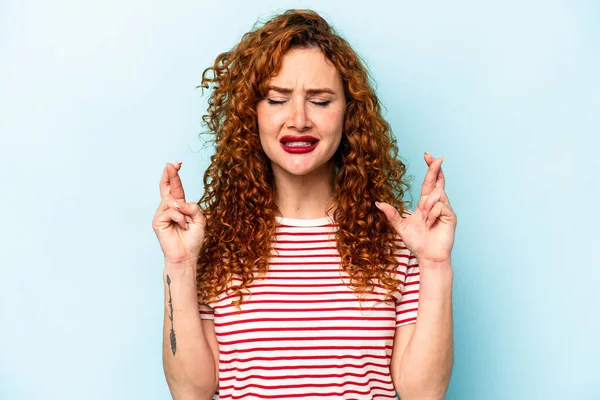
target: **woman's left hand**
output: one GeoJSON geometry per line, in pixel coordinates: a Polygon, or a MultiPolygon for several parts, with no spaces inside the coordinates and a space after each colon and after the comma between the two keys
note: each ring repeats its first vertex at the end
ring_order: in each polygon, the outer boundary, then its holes
{"type": "Polygon", "coordinates": [[[443,157],[436,159],[428,153],[425,153],[425,160],[429,168],[422,184],[421,196],[416,210],[406,218],[402,218],[397,210],[388,203],[377,203],[399,235],[406,246],[416,257],[420,263],[427,262],[436,263],[450,263],[452,247],[453,247],[457,218],[450,204],[445,191],[445,178],[441,168],[443,157]]]}

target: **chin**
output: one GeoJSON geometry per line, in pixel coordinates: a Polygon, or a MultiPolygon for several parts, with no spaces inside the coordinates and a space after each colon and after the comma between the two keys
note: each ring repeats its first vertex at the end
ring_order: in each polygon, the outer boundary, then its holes
{"type": "Polygon", "coordinates": [[[280,165],[280,169],[286,173],[290,175],[299,176],[303,176],[307,175],[316,170],[315,168],[299,167],[296,168],[292,167],[285,167],[280,165]]]}
{"type": "Polygon", "coordinates": [[[309,164],[307,165],[306,163],[302,164],[291,165],[284,163],[278,164],[278,168],[284,172],[290,175],[299,176],[304,176],[309,175],[315,173],[325,173],[330,167],[330,162],[326,162],[319,165],[309,164]]]}

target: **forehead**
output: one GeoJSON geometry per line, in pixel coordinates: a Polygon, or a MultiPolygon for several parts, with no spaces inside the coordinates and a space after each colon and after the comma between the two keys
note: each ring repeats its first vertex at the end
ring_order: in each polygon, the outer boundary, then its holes
{"type": "Polygon", "coordinates": [[[270,81],[272,85],[292,88],[296,86],[321,87],[329,87],[332,89],[338,89],[342,87],[341,77],[337,69],[325,56],[319,49],[309,48],[294,48],[285,53],[282,60],[281,68],[277,73],[270,81]]]}

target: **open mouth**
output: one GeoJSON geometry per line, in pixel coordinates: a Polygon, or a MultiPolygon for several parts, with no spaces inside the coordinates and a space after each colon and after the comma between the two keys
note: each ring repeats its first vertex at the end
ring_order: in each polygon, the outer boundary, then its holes
{"type": "Polygon", "coordinates": [[[280,140],[282,147],[286,152],[291,153],[302,153],[312,151],[317,145],[320,139],[310,136],[306,135],[304,136],[285,136],[280,140]]]}
{"type": "Polygon", "coordinates": [[[293,142],[283,142],[282,141],[283,145],[290,147],[307,147],[311,146],[311,145],[316,142],[300,141],[297,141],[293,142]]]}
{"type": "Polygon", "coordinates": [[[287,135],[282,137],[280,141],[284,146],[291,147],[308,147],[319,141],[318,139],[312,136],[307,135],[299,136],[293,136],[287,135]]]}

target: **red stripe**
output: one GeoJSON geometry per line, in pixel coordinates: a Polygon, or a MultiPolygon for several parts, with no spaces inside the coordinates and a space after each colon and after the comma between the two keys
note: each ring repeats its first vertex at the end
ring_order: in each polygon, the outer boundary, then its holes
{"type": "MultiPolygon", "coordinates": [[[[249,375],[242,377],[233,376],[225,378],[219,378],[219,383],[230,381],[241,382],[251,379],[256,378],[267,380],[277,380],[309,378],[333,378],[352,377],[363,378],[369,375],[381,375],[385,376],[388,374],[377,371],[371,371],[373,370],[361,374],[348,372],[341,374],[307,374],[288,376],[277,376],[249,375]]],[[[373,378],[373,382],[382,383],[384,384],[391,383],[391,381],[376,379],[378,378],[373,378]]],[[[348,365],[341,365],[338,367],[348,367],[348,365]]],[[[286,367],[281,367],[280,369],[289,369],[286,367]]]]}
{"type": "MultiPolygon", "coordinates": [[[[301,304],[320,303],[351,302],[353,303],[358,301],[357,298],[341,299],[299,299],[293,298],[291,299],[272,299],[250,300],[244,301],[244,304],[301,304]]],[[[367,302],[380,302],[380,299],[363,299],[362,303],[367,302]]],[[[232,306],[230,305],[220,305],[213,308],[214,309],[220,309],[232,306]]]]}
{"type": "MultiPolygon", "coordinates": [[[[268,272],[273,273],[299,273],[322,272],[333,272],[338,273],[343,271],[346,272],[344,270],[340,268],[330,269],[273,269],[269,268],[268,272]]],[[[397,271],[397,273],[404,276],[406,274],[402,271],[397,271]]],[[[420,274],[418,273],[414,274],[409,274],[409,276],[417,276],[420,274]]]]}
{"type": "Polygon", "coordinates": [[[341,280],[340,276],[326,277],[310,277],[290,276],[286,277],[278,276],[269,276],[270,279],[277,280],[323,280],[334,279],[341,280]]]}
{"type": "MultiPolygon", "coordinates": [[[[327,247],[299,248],[293,247],[289,248],[285,248],[273,247],[274,250],[283,251],[302,251],[323,250],[337,250],[337,247],[333,246],[331,247],[327,247]]],[[[298,242],[294,242],[292,243],[296,243],[298,242]]],[[[277,242],[280,243],[282,242],[277,242]]]]}
{"type": "MultiPolygon", "coordinates": [[[[315,396],[340,398],[345,395],[349,394],[366,395],[371,394],[372,390],[380,390],[390,392],[390,394],[378,394],[377,397],[372,397],[373,400],[380,398],[384,398],[397,399],[396,394],[388,388],[386,388],[375,386],[371,386],[368,390],[364,391],[352,390],[345,390],[341,392],[329,392],[325,393],[311,392],[304,392],[289,394],[264,395],[256,393],[251,396],[267,399],[274,399],[296,397],[304,397],[315,396]]],[[[234,400],[239,399],[244,399],[246,395],[234,396],[230,394],[220,395],[220,399],[231,398],[234,400]]],[[[254,385],[253,387],[266,389],[277,388],[282,388],[280,387],[274,387],[270,386],[268,387],[260,385],[254,385]]],[[[305,385],[295,385],[291,387],[283,387],[286,388],[301,388],[305,385]]],[[[348,383],[340,383],[338,384],[332,384],[327,386],[342,386],[348,383]]],[[[357,386],[367,386],[363,384],[354,384],[357,386]]],[[[234,389],[242,389],[250,386],[240,387],[234,389]]],[[[234,387],[228,387],[228,389],[232,389],[234,387]]]]}
{"type": "Polygon", "coordinates": [[[299,244],[316,243],[320,243],[335,242],[335,239],[325,239],[321,240],[310,240],[306,241],[296,240],[278,240],[274,243],[281,244],[299,244]]]}
{"type": "MultiPolygon", "coordinates": [[[[281,389],[304,388],[309,385],[305,384],[285,385],[272,385],[267,386],[255,384],[246,384],[248,385],[235,387],[233,386],[220,386],[221,391],[222,390],[233,388],[240,391],[249,388],[258,388],[271,390],[276,389],[281,389]]],[[[316,388],[321,387],[325,388],[332,387],[341,387],[348,384],[346,382],[340,382],[336,383],[311,383],[310,387],[316,388]]],[[[367,386],[368,383],[375,382],[386,384],[392,384],[391,378],[389,381],[385,381],[375,378],[371,378],[364,382],[353,382],[353,385],[358,386],[367,386]]],[[[335,374],[331,374],[318,376],[320,378],[334,378],[339,377],[335,374]]],[[[256,377],[264,379],[268,379],[268,376],[257,376],[256,377]]],[[[378,388],[376,389],[386,390],[386,388],[378,388]]],[[[370,387],[370,389],[375,389],[375,387],[370,387]]],[[[314,395],[320,395],[318,392],[314,395]]],[[[308,396],[305,393],[304,396],[308,396]]]]}
{"type": "MultiPolygon", "coordinates": [[[[280,283],[282,284],[264,283],[260,283],[252,284],[249,288],[253,289],[258,288],[265,288],[269,287],[278,288],[288,288],[292,287],[297,288],[312,288],[339,287],[343,286],[339,283],[333,283],[297,284],[299,283],[288,284],[280,283]]],[[[387,290],[382,286],[378,284],[374,285],[375,289],[387,290]]],[[[237,296],[233,294],[223,298],[225,299],[229,299],[237,296]]],[[[240,286],[235,286],[229,289],[234,290],[240,286]]],[[[260,292],[253,292],[254,295],[262,293],[260,292]]],[[[219,295],[223,295],[224,291],[221,291],[219,295]]],[[[294,292],[285,292],[289,294],[294,292]]],[[[397,293],[401,293],[399,289],[397,293]]]]}
{"type": "Polygon", "coordinates": [[[278,341],[324,341],[343,340],[347,341],[358,340],[362,341],[369,340],[393,340],[394,336],[375,336],[371,337],[367,336],[334,336],[304,337],[280,337],[260,338],[242,339],[228,342],[217,340],[220,345],[232,345],[236,344],[269,341],[269,342],[278,341]]]}
{"type": "MultiPolygon", "coordinates": [[[[328,261],[324,262],[269,262],[269,265],[324,265],[322,264],[329,265],[340,265],[342,261],[328,261]]],[[[398,265],[401,266],[408,267],[407,264],[398,261],[398,265]]]]}
{"type": "Polygon", "coordinates": [[[411,299],[413,300],[408,300],[402,301],[399,303],[397,304],[402,305],[410,303],[416,303],[420,300],[418,299],[411,299]]]}
{"type": "MultiPolygon", "coordinates": [[[[340,287],[340,283],[320,284],[286,284],[280,283],[282,284],[264,283],[252,284],[252,288],[267,287],[305,287],[309,288],[326,287],[340,287]]],[[[385,289],[381,285],[374,285],[378,288],[385,289]]],[[[235,286],[231,288],[234,289],[239,286],[235,286]]]]}
{"type": "Polygon", "coordinates": [[[411,308],[413,309],[408,309],[399,311],[398,310],[397,315],[403,314],[405,313],[418,311],[418,308],[411,308]]]}
{"type": "MultiPolygon", "coordinates": [[[[222,317],[234,315],[238,316],[244,314],[257,313],[266,312],[264,313],[277,312],[289,313],[294,312],[320,312],[343,311],[361,311],[360,307],[338,307],[334,308],[328,308],[312,309],[308,310],[304,309],[268,309],[246,310],[242,310],[240,313],[236,308],[236,311],[227,313],[219,313],[219,317],[222,317]]],[[[380,308],[375,307],[373,308],[369,308],[370,311],[384,311],[388,312],[395,309],[390,307],[380,308]]]]}
{"type": "Polygon", "coordinates": [[[402,320],[399,320],[397,323],[397,325],[400,324],[407,322],[416,322],[417,317],[415,317],[411,318],[402,320]]]}
{"type": "Polygon", "coordinates": [[[283,258],[313,258],[317,257],[324,258],[340,258],[338,253],[334,254],[313,254],[293,255],[294,254],[286,255],[272,255],[271,257],[272,259],[283,258]]]}
{"type": "MultiPolygon", "coordinates": [[[[304,254],[300,255],[288,254],[285,255],[271,254],[270,258],[276,259],[279,258],[305,258],[310,257],[314,258],[317,257],[328,258],[335,257],[340,258],[340,256],[338,252],[337,252],[333,254],[326,254],[322,253],[316,254],[304,254]]],[[[394,254],[396,258],[407,258],[410,256],[406,254],[394,253],[396,254],[394,254]]],[[[401,263],[402,265],[407,266],[407,264],[401,263]]]]}
{"type": "MultiPolygon", "coordinates": [[[[283,251],[304,251],[327,250],[332,250],[337,251],[337,247],[335,246],[323,247],[306,247],[302,248],[298,247],[278,247],[274,246],[272,250],[283,251]]],[[[405,256],[409,257],[409,254],[399,253],[394,253],[397,255],[405,256]]],[[[292,241],[288,241],[288,243],[306,243],[304,242],[292,241]]],[[[405,247],[402,247],[398,249],[401,250],[406,249],[405,247]]],[[[281,241],[276,242],[279,244],[284,243],[281,241]]]]}
{"type": "Polygon", "coordinates": [[[278,327],[258,328],[242,329],[234,331],[224,332],[220,332],[218,336],[221,337],[246,333],[261,332],[279,332],[292,331],[296,332],[307,331],[347,331],[389,331],[393,328],[387,326],[379,327],[346,326],[342,327],[335,326],[319,327],[305,327],[291,326],[289,327],[278,327]]]}
{"type": "Polygon", "coordinates": [[[412,291],[407,291],[403,293],[404,297],[405,295],[414,294],[418,294],[419,292],[419,290],[410,290],[412,291]]]}
{"type": "Polygon", "coordinates": [[[375,346],[334,346],[328,345],[326,346],[290,346],[278,347],[260,348],[254,347],[250,349],[244,349],[222,350],[219,351],[220,355],[227,355],[241,353],[259,352],[266,351],[273,353],[283,351],[299,351],[303,352],[311,350],[324,350],[333,351],[337,350],[344,351],[350,351],[371,350],[378,351],[393,350],[393,345],[375,346]]]}
{"type": "MultiPolygon", "coordinates": [[[[346,364],[318,365],[298,365],[276,366],[269,367],[265,366],[253,366],[246,368],[233,368],[223,369],[219,368],[219,371],[224,373],[233,371],[240,372],[244,372],[258,370],[276,371],[302,369],[324,369],[331,368],[335,369],[346,368],[364,368],[368,366],[383,368],[389,368],[389,366],[386,362],[382,364],[373,362],[368,362],[361,364],[346,364]]],[[[353,376],[360,377],[364,377],[370,372],[374,374],[387,376],[386,372],[374,371],[370,371],[363,374],[350,374],[353,376]]],[[[244,380],[258,376],[253,375],[249,375],[242,378],[238,378],[238,380],[244,380]]],[[[268,379],[279,379],[280,377],[274,376],[269,376],[268,379]]],[[[309,377],[310,376],[294,375],[295,378],[309,377]]],[[[233,379],[236,377],[232,377],[221,380],[223,381],[233,379]]],[[[239,361],[242,363],[250,362],[248,360],[239,361]]],[[[290,358],[290,360],[296,360],[299,358],[290,358]]],[[[322,377],[319,375],[313,376],[312,377],[322,377]]],[[[277,360],[269,360],[272,361],[279,361],[277,360]]],[[[287,378],[293,378],[291,376],[287,378]]]]}
{"type": "Polygon", "coordinates": [[[272,269],[270,268],[268,272],[275,273],[289,273],[310,272],[334,272],[338,273],[342,270],[340,268],[330,269],[272,269]]]}
{"type": "MultiPolygon", "coordinates": [[[[348,295],[350,292],[347,290],[343,291],[315,291],[289,292],[273,291],[269,291],[253,292],[253,296],[264,295],[288,295],[302,296],[302,297],[310,295],[332,295],[336,294],[343,295],[348,295]]],[[[238,297],[234,294],[222,297],[221,301],[225,301],[231,298],[238,297]]],[[[334,286],[338,287],[341,285],[336,285],[334,286]]],[[[295,284],[290,286],[295,287],[295,284]]],[[[383,294],[382,292],[377,294],[383,294]]]]}
{"type": "MultiPolygon", "coordinates": [[[[219,365],[235,363],[246,363],[258,361],[280,361],[285,360],[289,361],[302,360],[310,360],[317,359],[321,360],[336,359],[351,359],[362,360],[365,358],[371,358],[385,360],[386,364],[372,364],[381,367],[388,367],[387,362],[387,356],[384,354],[380,355],[368,354],[362,354],[358,355],[330,355],[308,356],[303,356],[297,355],[286,357],[266,357],[234,358],[226,360],[219,358],[219,365]]],[[[305,368],[314,368],[329,367],[336,368],[340,367],[339,363],[327,366],[321,365],[306,365],[288,366],[292,369],[305,368]]],[[[240,372],[253,370],[254,368],[265,369],[276,368],[274,367],[253,367],[241,368],[236,368],[220,369],[220,371],[230,371],[235,370],[240,372]]]]}
{"type": "MultiPolygon", "coordinates": [[[[335,224],[327,224],[325,225],[320,225],[310,226],[313,227],[336,227],[339,225],[335,224]]],[[[298,227],[294,225],[279,224],[276,226],[280,227],[293,228],[298,228],[298,227]]],[[[308,227],[299,227],[302,228],[310,228],[308,227]]]]}
{"type": "Polygon", "coordinates": [[[329,265],[340,265],[340,262],[270,262],[269,265],[324,265],[322,264],[329,265]]]}
{"type": "Polygon", "coordinates": [[[395,321],[395,317],[320,317],[312,318],[308,317],[298,318],[291,318],[260,318],[240,320],[235,320],[225,323],[215,323],[214,327],[230,326],[242,323],[269,322],[304,322],[327,321],[366,321],[364,320],[373,321],[395,321]]]}
{"type": "Polygon", "coordinates": [[[325,232],[296,232],[284,231],[282,232],[276,232],[276,236],[307,236],[328,235],[333,235],[336,233],[331,231],[325,232]]]}
{"type": "Polygon", "coordinates": [[[313,254],[293,255],[272,255],[271,257],[275,259],[278,258],[307,258],[311,257],[313,258],[317,257],[328,258],[337,257],[338,259],[340,254],[336,253],[334,254],[313,254]]]}

